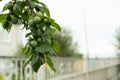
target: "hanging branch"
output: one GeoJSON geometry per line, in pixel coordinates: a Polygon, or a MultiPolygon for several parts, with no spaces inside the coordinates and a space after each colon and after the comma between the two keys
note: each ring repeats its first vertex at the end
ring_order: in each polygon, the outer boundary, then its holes
{"type": "Polygon", "coordinates": [[[45,4],[36,0],[12,0],[6,4],[3,9],[3,12],[7,10],[9,10],[9,13],[7,14],[0,14],[0,23],[2,23],[4,29],[5,29],[9,32],[11,30],[12,24],[18,24],[18,21],[21,21],[22,24],[24,24],[24,29],[31,31],[25,35],[27,36],[25,36],[28,40],[23,50],[23,53],[26,58],[27,58],[25,64],[26,66],[30,61],[32,66],[32,67],[35,72],[37,72],[40,66],[46,63],[51,67],[51,69],[55,71],[55,68],[51,59],[50,55],[55,53],[59,51],[59,49],[57,49],[59,45],[55,42],[57,41],[53,39],[53,36],[56,30],[61,31],[61,29],[59,25],[51,18],[50,19],[50,14],[49,10],[45,4]]]}

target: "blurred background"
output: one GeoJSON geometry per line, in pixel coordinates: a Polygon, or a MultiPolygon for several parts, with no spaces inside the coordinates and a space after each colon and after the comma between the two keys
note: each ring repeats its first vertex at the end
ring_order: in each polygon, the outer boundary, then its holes
{"type": "MultiPolygon", "coordinates": [[[[67,0],[39,0],[46,4],[50,10],[51,14],[51,17],[56,20],[57,24],[58,22],[62,28],[62,31],[55,34],[54,36],[58,41],[60,44],[61,51],[62,52],[58,53],[58,57],[53,56],[52,59],[54,63],[57,70],[56,72],[52,71],[47,64],[45,64],[39,69],[38,73],[34,73],[32,70],[31,65],[29,64],[25,67],[23,67],[24,61],[24,59],[22,55],[22,49],[26,43],[25,34],[28,32],[24,30],[21,30],[22,26],[21,24],[13,25],[13,26],[10,33],[9,33],[2,28],[2,25],[0,25],[0,80],[120,80],[120,73],[119,75],[120,69],[120,60],[119,62],[120,54],[120,5],[120,1],[118,0],[67,0]]],[[[9,2],[9,0],[3,0],[0,4],[0,14],[2,11],[2,7],[3,7],[5,3],[9,2]]]]}

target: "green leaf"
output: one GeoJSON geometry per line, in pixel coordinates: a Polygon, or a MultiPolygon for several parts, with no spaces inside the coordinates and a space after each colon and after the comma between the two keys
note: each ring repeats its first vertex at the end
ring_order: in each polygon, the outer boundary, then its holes
{"type": "Polygon", "coordinates": [[[58,42],[59,41],[53,40],[52,40],[51,44],[53,49],[57,52],[60,52],[60,46],[58,42]]]}
{"type": "Polygon", "coordinates": [[[37,0],[31,0],[37,3],[39,3],[39,1],[37,0]]]}
{"type": "Polygon", "coordinates": [[[8,9],[8,4],[4,4],[6,5],[4,6],[2,11],[4,11],[8,9]]]}
{"type": "Polygon", "coordinates": [[[50,57],[46,55],[47,62],[50,67],[53,71],[57,71],[56,70],[52,61],[50,57]]]}
{"type": "Polygon", "coordinates": [[[47,7],[43,7],[43,9],[47,16],[50,17],[50,13],[48,8],[47,7]]]}
{"type": "Polygon", "coordinates": [[[37,7],[36,6],[35,2],[31,0],[30,3],[31,7],[33,8],[37,7]]]}
{"type": "Polygon", "coordinates": [[[49,17],[44,16],[45,21],[51,23],[55,21],[55,20],[49,17]]]}
{"type": "Polygon", "coordinates": [[[43,14],[44,12],[43,8],[39,5],[36,5],[35,8],[37,11],[41,11],[43,14]]]}
{"type": "Polygon", "coordinates": [[[18,22],[18,18],[16,17],[12,17],[12,22],[13,24],[17,24],[18,22]]]}
{"type": "Polygon", "coordinates": [[[38,3],[45,7],[47,7],[46,4],[42,3],[44,2],[40,2],[38,3]]]}
{"type": "Polygon", "coordinates": [[[41,45],[35,48],[36,53],[37,52],[44,53],[49,51],[51,46],[49,45],[51,44],[45,44],[41,45]]]}
{"type": "MultiPolygon", "coordinates": [[[[42,5],[43,11],[49,18],[50,16],[50,12],[48,8],[45,4],[41,2],[36,2],[41,5],[42,5]]],[[[41,6],[37,6],[37,9],[38,7],[41,11],[41,6]]]]}
{"type": "Polygon", "coordinates": [[[52,22],[51,25],[53,27],[60,31],[61,31],[61,27],[55,22],[52,22]]]}
{"type": "Polygon", "coordinates": [[[39,28],[37,31],[38,35],[42,35],[42,32],[39,28]]]}
{"type": "Polygon", "coordinates": [[[7,30],[9,33],[10,31],[12,26],[12,22],[5,21],[7,22],[3,23],[2,24],[3,28],[7,30]]]}
{"type": "Polygon", "coordinates": [[[51,33],[51,29],[50,26],[46,26],[45,31],[45,33],[43,34],[47,35],[51,33]]]}
{"type": "Polygon", "coordinates": [[[45,26],[45,23],[40,23],[36,25],[39,29],[40,29],[45,26]]]}
{"type": "MultiPolygon", "coordinates": [[[[44,32],[40,27],[39,27],[37,31],[37,33],[39,36],[43,36],[44,32]]],[[[42,27],[42,26],[41,25],[41,27],[42,27]]]]}
{"type": "Polygon", "coordinates": [[[22,17],[24,21],[27,21],[30,15],[29,16],[28,10],[24,10],[26,11],[23,13],[22,12],[22,17]]]}
{"type": "Polygon", "coordinates": [[[31,33],[28,33],[24,36],[27,37],[31,36],[31,34],[33,33],[29,32],[31,33]]]}
{"type": "Polygon", "coordinates": [[[32,59],[33,55],[30,55],[25,61],[23,66],[26,67],[26,66],[32,59]]]}
{"type": "Polygon", "coordinates": [[[31,51],[30,46],[23,48],[23,54],[26,56],[30,56],[31,55],[31,51]]]}
{"type": "Polygon", "coordinates": [[[0,14],[0,23],[4,22],[5,20],[6,22],[6,17],[7,19],[8,14],[0,14]]]}
{"type": "Polygon", "coordinates": [[[11,0],[10,3],[9,1],[6,5],[5,3],[5,6],[4,6],[2,11],[9,10],[7,9],[12,10],[13,6],[13,4],[11,0]]]}
{"type": "Polygon", "coordinates": [[[39,56],[40,55],[36,53],[32,55],[34,56],[33,57],[31,63],[32,67],[35,72],[37,72],[39,68],[43,63],[39,56]]]}
{"type": "Polygon", "coordinates": [[[22,11],[20,6],[17,2],[13,7],[14,13],[18,16],[21,12],[22,11]]]}
{"type": "Polygon", "coordinates": [[[25,1],[19,1],[18,0],[17,5],[18,3],[22,11],[23,7],[24,9],[26,5],[25,1]]]}
{"type": "Polygon", "coordinates": [[[52,28],[51,34],[53,34],[51,35],[55,34],[56,30],[57,29],[52,28]]]}

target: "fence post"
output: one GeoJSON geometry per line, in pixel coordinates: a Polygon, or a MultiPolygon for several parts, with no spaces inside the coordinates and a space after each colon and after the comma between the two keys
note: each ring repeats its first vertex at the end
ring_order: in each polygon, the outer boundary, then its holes
{"type": "Polygon", "coordinates": [[[44,80],[45,78],[45,69],[43,64],[38,71],[37,76],[37,80],[44,80]]]}

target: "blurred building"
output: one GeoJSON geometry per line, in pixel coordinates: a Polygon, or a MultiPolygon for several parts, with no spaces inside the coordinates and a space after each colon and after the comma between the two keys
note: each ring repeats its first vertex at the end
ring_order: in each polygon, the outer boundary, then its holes
{"type": "Polygon", "coordinates": [[[22,43],[22,34],[19,23],[18,25],[13,25],[10,32],[8,32],[2,28],[2,25],[0,25],[0,56],[14,56],[16,54],[19,47],[22,43]]]}

